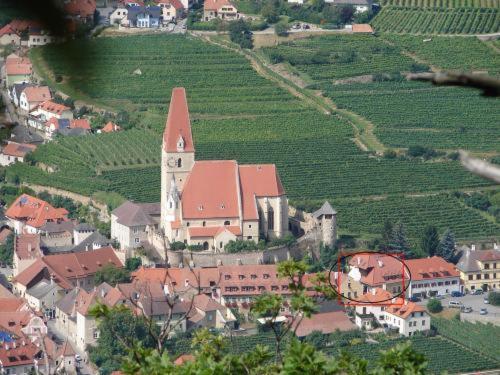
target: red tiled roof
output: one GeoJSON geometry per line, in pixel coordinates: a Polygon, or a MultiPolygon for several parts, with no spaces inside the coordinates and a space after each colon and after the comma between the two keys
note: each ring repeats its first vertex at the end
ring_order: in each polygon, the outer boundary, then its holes
{"type": "Polygon", "coordinates": [[[230,1],[226,0],[205,0],[204,3],[204,9],[207,10],[211,10],[218,11],[221,7],[226,6],[232,6],[236,8],[230,1]]]}
{"type": "Polygon", "coordinates": [[[230,231],[232,233],[237,236],[241,236],[241,230],[239,226],[220,226],[216,227],[189,227],[188,230],[190,237],[208,237],[212,238],[216,236],[226,230],[230,231]]]}
{"type": "Polygon", "coordinates": [[[34,343],[27,339],[21,340],[15,340],[15,348],[12,342],[0,344],[0,361],[5,369],[9,370],[10,367],[14,367],[26,365],[32,365],[35,359],[40,357],[42,351],[41,347],[39,347],[34,343]]]}
{"type": "Polygon", "coordinates": [[[174,364],[179,366],[182,365],[187,362],[191,362],[195,360],[195,358],[193,355],[187,354],[182,354],[184,355],[180,355],[176,360],[175,358],[174,364]]]}
{"type": "Polygon", "coordinates": [[[6,75],[28,75],[32,73],[32,64],[28,58],[21,58],[14,55],[6,58],[5,64],[5,69],[6,75]]]}
{"type": "Polygon", "coordinates": [[[219,283],[219,272],[216,267],[200,268],[171,268],[167,269],[163,268],[146,268],[142,267],[132,273],[132,277],[136,280],[143,281],[157,281],[172,286],[174,282],[176,287],[184,288],[187,280],[188,286],[196,288],[208,288],[219,283]]]}
{"type": "Polygon", "coordinates": [[[48,203],[42,200],[23,193],[10,206],[5,213],[8,218],[21,221],[25,221],[27,225],[37,228],[41,227],[48,221],[66,221],[68,212],[63,208],[54,208],[48,203]]]}
{"type": "Polygon", "coordinates": [[[70,121],[70,128],[79,128],[89,130],[91,129],[89,121],[86,119],[74,119],[70,121]]]}
{"type": "Polygon", "coordinates": [[[10,156],[19,157],[23,157],[30,152],[34,151],[37,147],[35,145],[20,143],[13,142],[9,142],[2,150],[2,154],[10,156]]]}
{"type": "Polygon", "coordinates": [[[6,313],[19,311],[21,307],[25,305],[25,301],[20,298],[14,297],[6,297],[8,298],[1,297],[0,300],[0,313],[6,313]]]}
{"type": "Polygon", "coordinates": [[[111,132],[120,131],[121,129],[121,127],[117,125],[110,121],[101,129],[101,131],[107,133],[111,132]]]}
{"type": "Polygon", "coordinates": [[[31,86],[24,89],[23,92],[26,96],[28,102],[33,103],[42,102],[51,99],[51,95],[48,87],[46,86],[34,87],[36,86],[31,86]]]}
{"type": "Polygon", "coordinates": [[[406,266],[408,267],[411,273],[412,281],[422,280],[427,279],[436,278],[459,277],[459,273],[453,264],[447,262],[441,257],[434,256],[430,258],[414,259],[405,261],[406,266]]]}
{"type": "Polygon", "coordinates": [[[361,283],[373,286],[389,282],[395,282],[402,281],[404,271],[405,275],[404,278],[408,279],[407,271],[402,262],[398,259],[392,256],[384,255],[376,252],[372,254],[366,253],[356,254],[349,259],[349,265],[354,266],[366,271],[366,275],[362,275],[361,283]]]}
{"type": "MultiPolygon", "coordinates": [[[[399,317],[405,319],[415,312],[424,312],[426,311],[424,307],[413,302],[404,301],[403,304],[399,303],[400,304],[396,304],[386,307],[386,312],[399,317]]],[[[398,302],[401,302],[401,299],[398,299],[398,302]]]]}
{"type": "Polygon", "coordinates": [[[169,4],[174,8],[177,10],[185,8],[179,0],[158,0],[155,2],[159,5],[160,4],[169,4]]]}
{"type": "Polygon", "coordinates": [[[376,303],[386,304],[390,303],[392,298],[393,298],[393,294],[381,288],[376,288],[371,291],[366,293],[359,297],[358,301],[363,304],[378,304],[376,303]]]}
{"type": "Polygon", "coordinates": [[[7,24],[1,28],[0,31],[0,36],[2,36],[8,34],[17,34],[17,31],[13,29],[11,25],[9,24],[7,24]]]}
{"type": "Polygon", "coordinates": [[[196,161],[185,183],[182,194],[182,216],[184,220],[208,218],[235,218],[239,217],[239,185],[237,176],[238,168],[236,161],[228,160],[230,161],[196,161]]]}
{"type": "Polygon", "coordinates": [[[349,319],[343,311],[336,311],[334,312],[330,312],[314,314],[309,318],[303,318],[295,332],[298,337],[303,337],[308,335],[314,331],[320,331],[324,334],[334,333],[336,330],[347,331],[355,329],[357,328],[349,319]]]}
{"type": "MultiPolygon", "coordinates": [[[[5,298],[9,299],[11,298],[15,298],[15,297],[6,287],[1,284],[0,285],[0,298],[5,298]]],[[[1,307],[1,303],[0,305],[1,307]]]]}
{"type": "Polygon", "coordinates": [[[274,164],[266,164],[264,165],[239,165],[239,172],[241,184],[242,196],[243,220],[258,220],[258,215],[255,197],[277,197],[285,194],[284,190],[274,164]]]}
{"type": "Polygon", "coordinates": [[[5,312],[0,312],[0,330],[3,326],[3,329],[19,337],[23,336],[22,328],[26,327],[29,323],[31,319],[34,315],[28,308],[27,310],[19,311],[18,310],[5,312]]]}
{"type": "Polygon", "coordinates": [[[177,145],[180,138],[182,138],[184,143],[184,152],[194,152],[194,145],[192,137],[190,120],[185,89],[181,87],[177,87],[172,90],[172,94],[170,102],[166,125],[163,137],[163,147],[166,152],[177,152],[177,145]]]}
{"type": "Polygon", "coordinates": [[[35,259],[40,258],[44,255],[40,247],[40,234],[21,234],[15,237],[15,252],[18,258],[23,260],[28,259],[35,259]]]}
{"type": "Polygon", "coordinates": [[[95,0],[71,0],[64,5],[64,10],[69,14],[73,16],[79,16],[85,18],[92,17],[96,9],[96,4],[95,0]]]}
{"type": "Polygon", "coordinates": [[[500,251],[496,250],[482,250],[484,251],[479,251],[478,250],[476,259],[480,261],[495,261],[500,260],[500,251]]]}
{"type": "Polygon", "coordinates": [[[69,111],[72,110],[68,107],[64,105],[57,103],[54,102],[50,100],[48,100],[41,103],[38,108],[47,112],[50,112],[55,114],[60,115],[65,111],[69,111]]]}

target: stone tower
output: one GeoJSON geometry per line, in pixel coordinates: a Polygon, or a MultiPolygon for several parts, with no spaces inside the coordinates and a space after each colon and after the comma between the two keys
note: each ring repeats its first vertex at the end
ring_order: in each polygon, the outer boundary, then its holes
{"type": "Polygon", "coordinates": [[[172,214],[172,210],[169,205],[169,200],[172,199],[171,195],[174,191],[179,199],[186,179],[194,165],[195,153],[185,89],[183,88],[173,88],[166,125],[163,137],[161,168],[161,228],[166,229],[166,223],[176,219],[172,214]],[[176,186],[171,190],[172,183],[176,186]]]}
{"type": "Polygon", "coordinates": [[[332,247],[334,246],[337,238],[336,227],[336,216],[337,212],[332,208],[328,201],[325,201],[321,208],[316,211],[312,214],[316,222],[317,227],[320,233],[322,242],[327,246],[332,247]]]}

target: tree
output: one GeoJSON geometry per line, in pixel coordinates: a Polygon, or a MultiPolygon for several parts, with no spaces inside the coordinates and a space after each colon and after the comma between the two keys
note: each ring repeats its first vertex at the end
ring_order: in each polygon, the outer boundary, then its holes
{"type": "Polygon", "coordinates": [[[311,0],[311,7],[314,11],[319,12],[321,12],[325,6],[325,1],[323,0],[311,0]]]}
{"type": "Polygon", "coordinates": [[[125,266],[126,269],[131,272],[136,270],[137,269],[142,265],[142,261],[141,258],[137,257],[134,257],[126,259],[125,266]]]}
{"type": "Polygon", "coordinates": [[[229,32],[231,41],[240,45],[241,48],[245,48],[249,49],[253,48],[252,35],[248,24],[244,20],[240,19],[230,23],[229,26],[229,32]]]}
{"type": "Polygon", "coordinates": [[[338,7],[339,17],[340,22],[344,24],[349,23],[351,22],[353,17],[355,13],[355,8],[351,5],[349,5],[345,4],[347,5],[342,5],[338,7]]]}
{"type": "Polygon", "coordinates": [[[314,348],[319,349],[323,348],[325,345],[324,346],[325,339],[325,335],[320,331],[315,330],[317,331],[312,331],[310,334],[305,337],[305,342],[311,344],[314,348]]]}
{"type": "Polygon", "coordinates": [[[279,2],[274,0],[268,0],[264,6],[261,11],[261,15],[265,18],[267,23],[273,24],[279,21],[279,12],[278,10],[279,6],[279,2]]]}
{"type": "Polygon", "coordinates": [[[438,232],[436,226],[429,225],[425,228],[421,242],[421,247],[425,254],[427,254],[430,256],[434,256],[438,249],[440,243],[439,238],[438,232]]]}
{"type": "Polygon", "coordinates": [[[130,273],[127,269],[119,268],[112,264],[108,264],[101,269],[95,273],[94,280],[95,284],[98,285],[104,282],[108,283],[112,286],[114,286],[118,283],[125,283],[130,282],[130,273]]]}
{"type": "Polygon", "coordinates": [[[391,250],[396,252],[403,253],[407,259],[411,259],[414,255],[408,243],[406,236],[404,225],[400,221],[396,226],[393,232],[392,240],[390,246],[391,250]]]}
{"type": "Polygon", "coordinates": [[[96,347],[90,347],[89,352],[91,361],[99,367],[100,374],[106,375],[122,367],[122,358],[127,355],[130,347],[139,342],[145,348],[152,348],[154,344],[148,335],[148,329],[146,323],[142,317],[136,317],[127,307],[115,310],[104,319],[99,322],[99,336],[96,347]]]}
{"type": "Polygon", "coordinates": [[[440,300],[433,298],[432,298],[428,301],[427,305],[427,309],[432,313],[438,313],[442,311],[443,309],[442,305],[440,300]]]}
{"type": "Polygon", "coordinates": [[[455,240],[453,232],[448,228],[443,235],[438,248],[437,254],[447,261],[450,262],[452,261],[454,257],[455,247],[455,240]]]}
{"type": "Polygon", "coordinates": [[[379,246],[379,250],[384,251],[390,251],[391,249],[391,245],[393,237],[394,229],[394,227],[391,221],[387,219],[386,221],[385,219],[384,225],[382,231],[382,237],[379,246]]]}
{"type": "Polygon", "coordinates": [[[274,28],[275,30],[275,34],[278,36],[288,36],[289,30],[289,25],[287,21],[284,20],[277,23],[276,24],[274,28]]]}
{"type": "Polygon", "coordinates": [[[13,261],[14,247],[14,239],[15,235],[12,233],[7,236],[7,237],[4,244],[0,246],[0,263],[4,263],[10,265],[11,265],[13,261]]]}

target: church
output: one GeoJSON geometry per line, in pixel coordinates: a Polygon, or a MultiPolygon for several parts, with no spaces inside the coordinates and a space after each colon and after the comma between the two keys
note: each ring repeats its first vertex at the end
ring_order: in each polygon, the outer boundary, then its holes
{"type": "Polygon", "coordinates": [[[280,238],[288,233],[288,200],[274,164],[239,165],[236,160],[196,160],[186,93],[185,88],[173,88],[163,139],[161,163],[161,200],[160,204],[126,202],[111,213],[112,237],[117,239],[123,249],[151,245],[159,250],[166,244],[168,249],[173,242],[183,242],[188,245],[200,245],[204,250],[223,251],[226,244],[232,240],[248,240],[257,242],[262,238],[267,239],[280,238]]]}
{"type": "Polygon", "coordinates": [[[274,164],[240,165],[234,160],[196,160],[185,88],[173,88],[163,140],[161,168],[161,211],[160,228],[170,243],[180,241],[193,245],[202,245],[204,249],[211,249],[221,251],[228,242],[235,239],[258,241],[260,237],[269,239],[284,236],[288,230],[288,201],[274,164]]]}

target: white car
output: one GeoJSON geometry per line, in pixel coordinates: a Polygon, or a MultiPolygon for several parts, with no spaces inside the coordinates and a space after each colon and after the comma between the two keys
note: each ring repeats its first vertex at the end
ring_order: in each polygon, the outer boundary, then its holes
{"type": "Polygon", "coordinates": [[[489,304],[489,300],[486,298],[485,297],[483,301],[484,303],[485,304],[489,304]]]}

